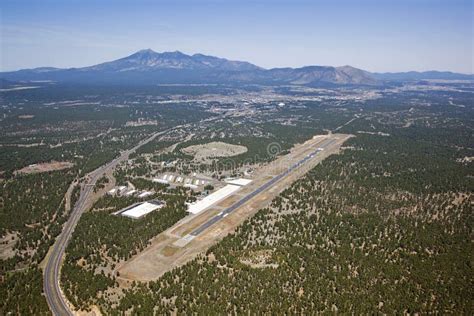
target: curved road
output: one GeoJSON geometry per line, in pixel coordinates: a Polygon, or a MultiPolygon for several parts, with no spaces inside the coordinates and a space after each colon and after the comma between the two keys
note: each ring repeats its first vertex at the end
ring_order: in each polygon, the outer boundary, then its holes
{"type": "Polygon", "coordinates": [[[80,196],[73,208],[71,212],[70,217],[64,225],[63,230],[56,240],[53,246],[50,254],[47,259],[44,271],[43,283],[44,291],[50,309],[54,315],[73,315],[73,314],[60,289],[60,268],[67,244],[71,237],[73,231],[86,207],[86,203],[93,192],[93,188],[97,180],[106,172],[110,171],[121,162],[127,160],[130,154],[143,145],[151,141],[156,137],[173,129],[180,128],[185,126],[180,125],[170,129],[156,133],[144,140],[134,147],[121,153],[121,155],[108,163],[98,168],[85,176],[86,181],[82,185],[80,196]]]}

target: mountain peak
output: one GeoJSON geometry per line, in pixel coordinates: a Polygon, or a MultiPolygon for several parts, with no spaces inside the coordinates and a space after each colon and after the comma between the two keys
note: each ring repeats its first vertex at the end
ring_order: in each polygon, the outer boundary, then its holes
{"type": "Polygon", "coordinates": [[[83,68],[83,70],[88,70],[116,72],[142,71],[151,71],[169,69],[189,70],[236,71],[246,71],[257,70],[261,68],[247,62],[231,61],[226,59],[200,54],[188,55],[177,50],[168,52],[157,52],[149,48],[140,50],[126,57],[113,61],[104,63],[90,67],[83,68]]]}
{"type": "Polygon", "coordinates": [[[140,50],[125,58],[142,57],[148,57],[153,56],[159,54],[153,50],[148,48],[149,49],[144,49],[140,50]]]}
{"type": "Polygon", "coordinates": [[[137,53],[142,53],[140,54],[149,53],[156,53],[155,51],[149,48],[145,49],[143,49],[138,51],[137,53]]]}
{"type": "Polygon", "coordinates": [[[131,55],[131,56],[136,55],[154,55],[173,56],[190,56],[188,55],[187,55],[178,50],[172,51],[161,52],[157,52],[150,48],[146,48],[148,49],[142,49],[131,55]]]}
{"type": "Polygon", "coordinates": [[[164,52],[159,55],[161,55],[165,57],[171,57],[180,58],[184,57],[188,58],[192,57],[188,55],[181,52],[181,51],[175,50],[177,51],[168,52],[164,52]]]}

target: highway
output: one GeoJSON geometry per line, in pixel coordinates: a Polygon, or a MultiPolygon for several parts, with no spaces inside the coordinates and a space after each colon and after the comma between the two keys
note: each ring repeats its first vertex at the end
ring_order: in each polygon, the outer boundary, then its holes
{"type": "Polygon", "coordinates": [[[199,227],[190,233],[190,239],[194,238],[200,234],[208,228],[228,215],[244,204],[257,195],[269,188],[276,183],[300,166],[310,159],[314,158],[319,152],[327,147],[337,140],[324,140],[317,149],[307,155],[302,159],[292,165],[282,173],[274,177],[253,191],[242,198],[231,206],[226,209],[210,219],[199,227]]]}
{"type": "Polygon", "coordinates": [[[130,154],[142,146],[151,141],[158,136],[163,134],[173,129],[185,127],[187,125],[181,125],[170,129],[156,133],[141,142],[131,149],[122,152],[119,157],[100,167],[85,176],[85,180],[81,188],[80,196],[72,210],[69,219],[64,225],[63,230],[56,240],[46,260],[43,279],[44,279],[43,286],[45,295],[50,309],[54,315],[73,315],[72,311],[65,300],[60,288],[60,268],[66,247],[77,224],[82,214],[86,209],[87,203],[93,192],[93,188],[97,180],[105,173],[110,171],[123,161],[127,160],[130,154]]]}

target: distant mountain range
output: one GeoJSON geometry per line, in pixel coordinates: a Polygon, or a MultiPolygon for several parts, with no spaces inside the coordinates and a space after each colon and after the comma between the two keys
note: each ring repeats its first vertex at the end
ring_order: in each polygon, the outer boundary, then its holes
{"type": "Polygon", "coordinates": [[[373,73],[374,78],[381,80],[396,81],[424,80],[474,80],[474,74],[466,74],[456,73],[445,71],[444,72],[438,71],[427,71],[423,72],[409,71],[411,72],[387,73],[373,73]]]}
{"type": "Polygon", "coordinates": [[[386,81],[422,80],[433,79],[458,80],[474,80],[474,75],[456,74],[458,73],[432,71],[428,72],[386,73],[372,73],[349,66],[336,67],[328,66],[310,66],[298,68],[281,68],[265,69],[247,62],[236,61],[200,54],[188,55],[178,51],[158,53],[150,49],[144,49],[124,58],[87,67],[65,69],[45,67],[0,73],[0,79],[16,81],[27,81],[50,80],[66,83],[146,85],[164,83],[242,83],[271,84],[296,84],[313,86],[330,85],[376,85],[386,81]]]}

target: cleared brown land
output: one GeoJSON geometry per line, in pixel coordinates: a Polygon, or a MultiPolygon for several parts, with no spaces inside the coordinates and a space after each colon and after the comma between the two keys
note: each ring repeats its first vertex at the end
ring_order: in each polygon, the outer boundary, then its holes
{"type": "Polygon", "coordinates": [[[259,250],[247,253],[246,255],[241,258],[240,257],[240,262],[253,268],[277,268],[278,264],[274,262],[273,257],[273,251],[271,250],[266,249],[264,250],[259,250]]]}
{"type": "Polygon", "coordinates": [[[62,162],[55,161],[51,161],[51,162],[35,164],[31,165],[28,166],[16,171],[15,173],[22,174],[40,173],[70,168],[75,165],[74,164],[66,161],[62,162]]]}
{"type": "Polygon", "coordinates": [[[181,149],[182,152],[188,154],[193,155],[195,160],[201,161],[205,161],[210,158],[225,157],[230,157],[238,155],[247,152],[247,148],[244,146],[237,145],[220,142],[211,142],[206,144],[194,145],[181,149]]]}
{"type": "Polygon", "coordinates": [[[4,235],[4,236],[0,238],[0,258],[1,260],[5,260],[15,256],[16,252],[14,248],[19,239],[18,234],[17,232],[9,232],[4,235]]]}
{"type": "Polygon", "coordinates": [[[231,232],[247,218],[253,215],[260,209],[267,206],[279,193],[304,174],[330,155],[338,152],[340,147],[351,135],[339,134],[333,134],[322,136],[318,136],[302,144],[294,146],[290,153],[255,171],[253,182],[217,204],[199,214],[188,216],[155,238],[149,247],[126,262],[120,265],[116,269],[120,274],[120,278],[127,280],[148,281],[157,279],[166,272],[191,260],[231,232]],[[237,201],[245,195],[256,190],[267,181],[288,169],[291,165],[301,160],[316,149],[327,139],[335,140],[323,150],[269,188],[263,191],[192,239],[186,239],[186,236],[214,216],[237,201]]]}
{"type": "Polygon", "coordinates": [[[19,115],[18,118],[21,119],[31,119],[35,117],[34,115],[19,115]]]}

